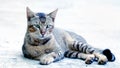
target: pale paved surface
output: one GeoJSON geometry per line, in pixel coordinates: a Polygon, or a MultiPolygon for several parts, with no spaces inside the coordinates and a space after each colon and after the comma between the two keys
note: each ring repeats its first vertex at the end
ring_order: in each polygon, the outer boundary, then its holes
{"type": "Polygon", "coordinates": [[[120,68],[120,22],[120,1],[118,0],[9,0],[11,1],[5,0],[0,0],[0,68],[120,68]],[[26,30],[26,22],[25,7],[28,6],[35,11],[44,11],[48,13],[48,12],[52,11],[57,8],[59,8],[59,13],[58,11],[56,22],[56,26],[65,29],[70,30],[76,32],[86,38],[89,43],[94,46],[97,47],[104,49],[105,48],[109,48],[112,50],[116,57],[116,61],[114,62],[109,62],[108,64],[104,65],[97,65],[97,63],[95,61],[93,64],[89,65],[84,64],[84,61],[77,59],[70,59],[66,58],[58,62],[50,64],[51,65],[39,65],[39,62],[37,61],[31,60],[24,58],[21,51],[21,47],[23,42],[24,35],[26,30]]]}

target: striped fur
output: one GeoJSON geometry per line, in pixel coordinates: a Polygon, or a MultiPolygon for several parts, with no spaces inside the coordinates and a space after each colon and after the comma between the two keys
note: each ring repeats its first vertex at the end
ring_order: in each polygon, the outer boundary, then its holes
{"type": "Polygon", "coordinates": [[[75,41],[72,48],[75,50],[79,51],[84,53],[91,54],[94,52],[94,48],[89,45],[86,43],[81,42],[77,41],[75,41]]]}
{"type": "Polygon", "coordinates": [[[86,65],[87,64],[91,64],[95,59],[95,56],[92,54],[87,54],[80,52],[68,50],[68,51],[65,52],[64,56],[70,58],[76,58],[85,60],[86,65]]]}

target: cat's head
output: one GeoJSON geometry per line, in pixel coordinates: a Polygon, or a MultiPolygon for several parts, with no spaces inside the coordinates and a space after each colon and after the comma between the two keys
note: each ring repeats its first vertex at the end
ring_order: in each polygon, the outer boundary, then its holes
{"type": "Polygon", "coordinates": [[[55,11],[54,11],[48,14],[42,13],[35,13],[32,11],[27,7],[26,9],[27,17],[27,24],[28,28],[27,26],[27,31],[30,35],[31,36],[34,38],[37,38],[42,39],[46,38],[50,36],[52,31],[54,27],[54,22],[56,15],[56,14],[58,10],[57,8],[55,11]]]}

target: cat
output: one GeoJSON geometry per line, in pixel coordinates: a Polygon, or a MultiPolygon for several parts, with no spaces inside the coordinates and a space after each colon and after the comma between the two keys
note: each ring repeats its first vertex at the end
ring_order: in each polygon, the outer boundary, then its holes
{"type": "Polygon", "coordinates": [[[30,59],[39,60],[40,64],[47,65],[54,62],[58,61],[64,58],[64,57],[73,58],[84,59],[86,64],[90,64],[95,61],[99,62],[98,63],[98,64],[103,65],[107,63],[109,61],[115,61],[115,57],[111,51],[110,49],[104,49],[104,50],[97,48],[95,48],[88,44],[84,38],[77,34],[69,31],[64,30],[54,27],[55,19],[58,9],[57,9],[52,12],[48,14],[42,13],[41,12],[37,13],[33,12],[32,10],[27,7],[26,9],[27,19],[27,28],[24,40],[24,43],[22,47],[22,51],[24,56],[25,57],[30,59]]]}

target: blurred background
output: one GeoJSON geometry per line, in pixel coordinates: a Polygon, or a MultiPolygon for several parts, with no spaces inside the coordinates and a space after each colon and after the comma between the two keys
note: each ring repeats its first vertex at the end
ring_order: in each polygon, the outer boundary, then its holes
{"type": "MultiPolygon", "coordinates": [[[[0,64],[2,67],[3,65],[5,66],[13,64],[14,65],[13,61],[17,61],[16,62],[21,58],[20,62],[21,61],[24,61],[22,57],[21,59],[22,54],[21,49],[23,42],[24,37],[26,30],[27,25],[26,16],[26,7],[28,6],[32,11],[37,12],[42,12],[49,13],[53,11],[57,8],[59,9],[55,21],[55,26],[63,29],[75,32],[80,35],[84,37],[87,41],[87,42],[95,47],[102,48],[100,49],[110,48],[116,56],[117,57],[119,57],[120,55],[120,18],[120,0],[0,0],[0,64]],[[9,64],[5,63],[9,60],[11,61],[11,64],[9,64]],[[1,61],[2,62],[4,63],[1,64],[1,61]],[[12,61],[11,59],[12,57],[12,61]]],[[[119,59],[115,62],[119,63],[120,58],[116,58],[119,59]]],[[[116,67],[116,63],[114,63],[115,65],[116,67]]],[[[19,62],[18,65],[20,65],[19,62]]]]}

